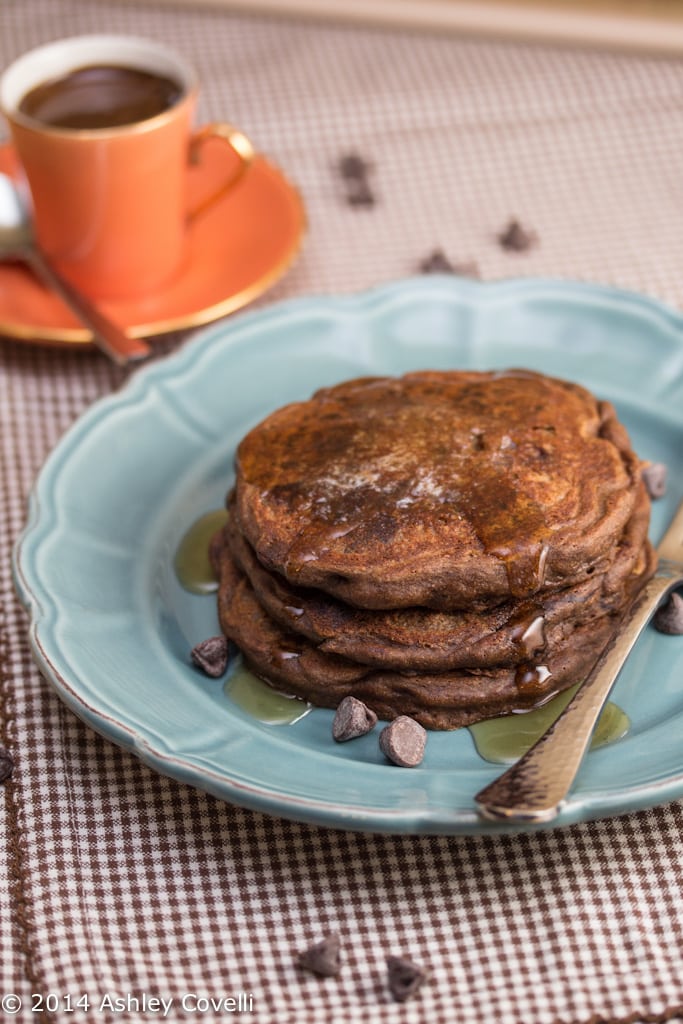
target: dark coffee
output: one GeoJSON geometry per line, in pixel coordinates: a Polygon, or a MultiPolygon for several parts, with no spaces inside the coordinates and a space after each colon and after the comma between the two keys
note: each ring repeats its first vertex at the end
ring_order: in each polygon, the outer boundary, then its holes
{"type": "Polygon", "coordinates": [[[19,109],[22,113],[48,126],[71,129],[95,129],[128,125],[154,117],[173,106],[182,95],[182,87],[177,81],[156,73],[125,66],[99,65],[79,68],[58,79],[49,80],[30,90],[20,102],[19,109]]]}

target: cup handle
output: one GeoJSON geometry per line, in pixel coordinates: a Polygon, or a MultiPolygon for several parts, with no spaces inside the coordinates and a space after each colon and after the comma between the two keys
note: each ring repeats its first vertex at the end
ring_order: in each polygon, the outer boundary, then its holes
{"type": "Polygon", "coordinates": [[[190,141],[189,158],[191,164],[198,164],[200,151],[203,144],[211,138],[220,138],[228,144],[239,158],[239,164],[234,173],[213,192],[199,202],[193,209],[188,212],[188,221],[192,221],[231,190],[242,178],[256,155],[254,148],[248,137],[238,129],[227,123],[218,122],[207,124],[193,133],[190,141]]]}

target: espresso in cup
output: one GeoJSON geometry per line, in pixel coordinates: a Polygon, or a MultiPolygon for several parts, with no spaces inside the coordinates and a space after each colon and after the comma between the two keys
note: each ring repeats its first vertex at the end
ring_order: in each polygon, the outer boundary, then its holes
{"type": "Polygon", "coordinates": [[[36,235],[40,247],[66,279],[89,296],[99,299],[146,299],[178,278],[191,255],[188,245],[190,225],[239,182],[254,156],[253,146],[240,130],[224,121],[194,128],[192,122],[198,91],[197,75],[182,56],[160,43],[142,38],[106,34],[75,37],[48,43],[19,57],[0,77],[0,108],[9,126],[14,147],[31,194],[36,235]],[[225,171],[223,181],[212,181],[196,205],[188,205],[188,176],[201,169],[201,150],[212,139],[224,147],[225,171]]]}
{"type": "Polygon", "coordinates": [[[33,88],[23,97],[18,106],[21,113],[47,126],[66,129],[97,129],[133,124],[156,116],[176,105],[183,93],[183,85],[173,78],[136,67],[111,65],[94,65],[78,68],[61,77],[43,82],[33,88]]]}

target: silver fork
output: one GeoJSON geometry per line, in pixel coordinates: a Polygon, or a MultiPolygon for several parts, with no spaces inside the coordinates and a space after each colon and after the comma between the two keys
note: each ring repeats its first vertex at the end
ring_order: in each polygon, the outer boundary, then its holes
{"type": "Polygon", "coordinates": [[[656,572],[646,585],[612,641],[566,708],[540,739],[509,769],[475,796],[480,814],[489,819],[523,823],[548,822],[557,816],[578,772],[599,715],[623,665],[641,633],[665,597],[683,583],[683,501],[657,549],[659,560],[656,572]]]}

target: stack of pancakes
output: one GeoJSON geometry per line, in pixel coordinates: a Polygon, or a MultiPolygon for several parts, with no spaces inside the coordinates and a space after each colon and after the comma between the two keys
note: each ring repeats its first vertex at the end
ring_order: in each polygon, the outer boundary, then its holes
{"type": "Polygon", "coordinates": [[[240,649],[250,669],[277,688],[332,709],[348,694],[361,699],[384,720],[408,714],[429,729],[450,729],[493,716],[531,708],[585,677],[656,565],[647,536],[650,507],[639,461],[612,406],[575,384],[521,369],[501,372],[424,371],[397,378],[361,378],[319,391],[309,400],[280,408],[248,433],[239,445],[227,525],[212,542],[212,557],[220,582],[218,606],[221,629],[240,649]]]}

